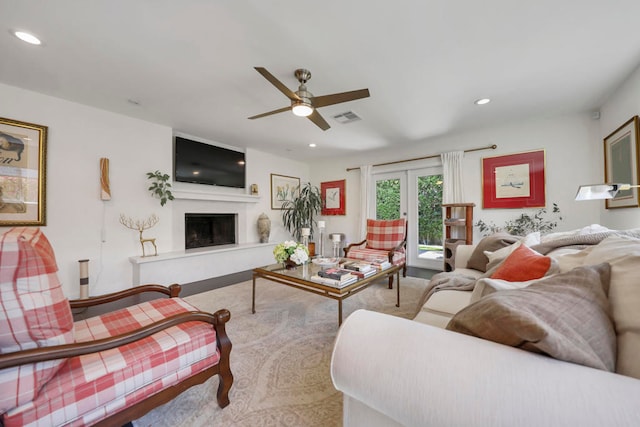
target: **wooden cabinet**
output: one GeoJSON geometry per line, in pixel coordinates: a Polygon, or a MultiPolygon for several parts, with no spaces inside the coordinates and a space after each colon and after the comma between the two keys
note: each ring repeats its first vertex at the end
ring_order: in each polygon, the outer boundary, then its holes
{"type": "Polygon", "coordinates": [[[473,213],[474,203],[457,203],[455,204],[442,204],[445,209],[444,225],[445,229],[445,238],[443,251],[444,253],[444,271],[452,271],[455,267],[455,255],[456,247],[461,244],[473,244],[473,213]]]}

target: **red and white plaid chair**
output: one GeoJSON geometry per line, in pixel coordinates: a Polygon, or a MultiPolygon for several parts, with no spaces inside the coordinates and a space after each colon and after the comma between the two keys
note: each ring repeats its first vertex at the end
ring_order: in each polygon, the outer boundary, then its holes
{"type": "Polygon", "coordinates": [[[13,228],[0,237],[0,426],[46,426],[121,425],[140,417],[151,409],[170,400],[189,387],[203,382],[213,375],[219,375],[218,403],[222,408],[229,404],[228,393],[234,379],[229,364],[231,345],[225,331],[225,323],[231,318],[228,310],[222,309],[213,314],[201,312],[178,297],[180,286],[146,285],[103,296],[69,302],[64,296],[56,274],[58,269],[50,243],[38,228],[13,228]],[[146,302],[74,323],[70,308],[83,308],[138,294],[142,291],[161,292],[171,297],[146,302]]]}
{"type": "MultiPolygon", "coordinates": [[[[367,234],[365,240],[360,242],[351,244],[344,248],[345,257],[370,261],[374,259],[385,258],[394,265],[401,265],[403,269],[403,277],[406,277],[406,246],[407,226],[406,219],[403,218],[394,220],[381,220],[367,219],[367,234]]],[[[389,275],[389,288],[393,287],[393,275],[389,275]]]]}

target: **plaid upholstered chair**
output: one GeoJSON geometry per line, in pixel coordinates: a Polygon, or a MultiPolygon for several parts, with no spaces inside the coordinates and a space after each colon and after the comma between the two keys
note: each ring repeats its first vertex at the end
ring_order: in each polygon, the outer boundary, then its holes
{"type": "MultiPolygon", "coordinates": [[[[405,218],[391,220],[381,220],[367,219],[367,234],[365,240],[360,242],[351,244],[344,248],[345,257],[370,261],[374,259],[385,258],[391,263],[395,265],[401,265],[403,269],[403,277],[406,277],[406,247],[407,225],[405,218]]],[[[389,288],[393,287],[393,275],[389,275],[389,288]]]]}
{"type": "Polygon", "coordinates": [[[228,393],[233,382],[229,364],[231,345],[225,331],[225,324],[230,318],[229,311],[222,309],[213,314],[201,312],[178,297],[180,286],[146,285],[103,296],[69,302],[64,296],[56,273],[58,269],[51,245],[39,228],[23,228],[11,229],[0,237],[0,367],[0,426],[41,426],[122,425],[143,415],[151,409],[170,400],[189,387],[203,382],[214,374],[219,376],[217,399],[221,408],[229,404],[228,393]],[[171,297],[153,300],[74,323],[71,310],[111,301],[138,294],[142,291],[161,292],[171,297]]]}

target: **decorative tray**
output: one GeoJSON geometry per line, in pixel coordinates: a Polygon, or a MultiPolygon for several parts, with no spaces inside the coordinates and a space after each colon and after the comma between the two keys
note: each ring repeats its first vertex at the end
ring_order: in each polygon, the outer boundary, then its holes
{"type": "Polygon", "coordinates": [[[316,258],[313,258],[312,261],[313,263],[322,267],[325,268],[336,266],[340,261],[340,258],[333,258],[320,257],[316,258]]]}

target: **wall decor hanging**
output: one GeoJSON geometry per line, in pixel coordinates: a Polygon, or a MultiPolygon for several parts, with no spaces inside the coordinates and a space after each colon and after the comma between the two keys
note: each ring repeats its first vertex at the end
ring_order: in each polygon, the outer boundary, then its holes
{"type": "Polygon", "coordinates": [[[300,178],[275,174],[271,173],[271,210],[283,210],[282,204],[288,201],[290,202],[299,194],[300,188],[300,178]]]}
{"type": "Polygon", "coordinates": [[[324,215],[346,215],[346,197],[345,193],[346,189],[346,180],[336,180],[338,181],[322,182],[321,185],[321,192],[323,203],[321,214],[324,215]]]}
{"type": "Polygon", "coordinates": [[[545,150],[537,150],[528,152],[499,156],[483,158],[482,162],[483,196],[483,208],[533,208],[545,206],[545,150]]]}
{"type": "MultiPolygon", "coordinates": [[[[605,177],[605,183],[638,184],[638,178],[640,175],[638,168],[638,161],[639,121],[638,116],[634,116],[604,139],[605,177]]],[[[605,201],[607,209],[634,207],[640,206],[638,194],[638,188],[630,188],[632,189],[619,191],[613,198],[605,201]]]]}
{"type": "Polygon", "coordinates": [[[13,226],[17,225],[34,226],[46,225],[46,190],[46,158],[47,126],[39,125],[0,117],[0,226],[13,226]]]}

